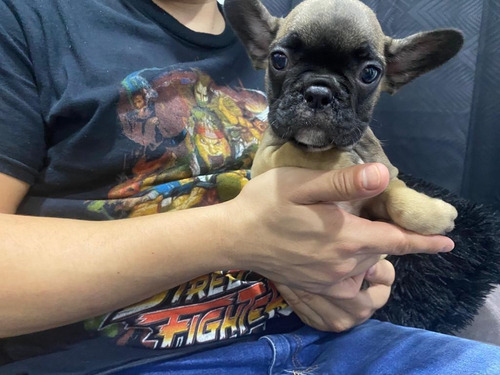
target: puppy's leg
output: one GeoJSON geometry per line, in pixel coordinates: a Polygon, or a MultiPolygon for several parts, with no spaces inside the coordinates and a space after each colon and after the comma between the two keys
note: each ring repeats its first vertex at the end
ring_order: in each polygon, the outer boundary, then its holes
{"type": "Polygon", "coordinates": [[[396,224],[404,228],[418,233],[427,235],[434,234],[443,234],[451,231],[454,227],[454,221],[457,216],[457,211],[453,206],[439,199],[432,198],[407,187],[405,183],[395,177],[390,183],[388,187],[381,195],[370,202],[368,207],[368,212],[372,215],[390,220],[396,224]]]}

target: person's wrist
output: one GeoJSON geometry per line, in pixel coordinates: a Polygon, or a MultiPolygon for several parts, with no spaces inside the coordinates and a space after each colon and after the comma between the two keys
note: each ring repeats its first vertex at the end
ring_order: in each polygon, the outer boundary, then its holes
{"type": "Polygon", "coordinates": [[[218,259],[218,263],[222,269],[227,270],[240,268],[246,264],[245,255],[243,250],[245,238],[248,234],[249,227],[244,226],[244,214],[234,198],[233,200],[214,206],[217,224],[218,228],[216,228],[217,238],[213,239],[216,241],[216,256],[218,259]]]}

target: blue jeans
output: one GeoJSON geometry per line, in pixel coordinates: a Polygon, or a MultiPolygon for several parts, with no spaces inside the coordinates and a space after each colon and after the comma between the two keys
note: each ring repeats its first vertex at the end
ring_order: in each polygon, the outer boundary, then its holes
{"type": "Polygon", "coordinates": [[[260,374],[286,375],[301,374],[377,375],[442,374],[458,375],[477,374],[500,375],[500,347],[487,345],[472,341],[416,329],[401,327],[375,320],[371,320],[347,333],[337,334],[321,332],[308,327],[304,327],[292,333],[263,336],[257,341],[243,342],[198,353],[167,362],[144,365],[119,372],[122,375],[136,375],[173,374],[177,375],[214,374],[236,374],[241,375],[260,374]]]}

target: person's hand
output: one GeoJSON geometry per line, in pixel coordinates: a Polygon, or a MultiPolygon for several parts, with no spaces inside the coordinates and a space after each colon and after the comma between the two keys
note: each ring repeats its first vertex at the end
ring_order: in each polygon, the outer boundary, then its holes
{"type": "Polygon", "coordinates": [[[388,260],[380,260],[377,264],[371,267],[366,273],[349,278],[338,284],[338,296],[333,295],[329,296],[319,295],[292,288],[282,284],[275,284],[283,297],[304,323],[319,330],[333,332],[342,332],[350,329],[368,320],[377,310],[385,305],[389,298],[391,290],[391,286],[394,281],[395,273],[393,265],[388,260]],[[360,290],[364,279],[370,284],[367,289],[360,290]]]}
{"type": "Polygon", "coordinates": [[[454,245],[451,239],[441,236],[423,236],[407,231],[388,223],[371,221],[349,214],[335,203],[365,199],[378,195],[388,185],[389,175],[387,168],[381,164],[368,164],[335,171],[319,171],[296,168],[277,168],[260,175],[248,183],[238,197],[226,203],[231,214],[227,221],[225,236],[234,239],[233,250],[226,254],[228,265],[234,269],[250,269],[277,283],[289,288],[327,297],[338,298],[341,293],[346,291],[354,276],[361,275],[378,262],[383,254],[400,255],[414,253],[434,253],[450,251],[454,245]]]}

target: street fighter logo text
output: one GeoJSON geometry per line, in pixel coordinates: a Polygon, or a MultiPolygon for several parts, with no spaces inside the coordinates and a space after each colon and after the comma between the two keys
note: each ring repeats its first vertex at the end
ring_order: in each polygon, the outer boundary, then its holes
{"type": "Polygon", "coordinates": [[[139,345],[154,349],[178,348],[198,344],[204,344],[261,332],[264,330],[266,321],[274,316],[279,311],[286,309],[287,305],[272,283],[264,279],[249,281],[245,281],[255,275],[249,272],[241,271],[231,276],[215,273],[201,277],[141,303],[113,313],[105,317],[99,329],[109,331],[110,327],[118,328],[119,334],[115,335],[118,345],[139,345]]]}

